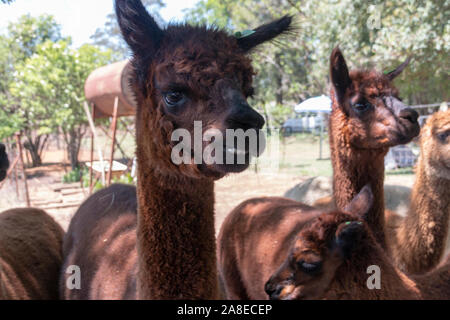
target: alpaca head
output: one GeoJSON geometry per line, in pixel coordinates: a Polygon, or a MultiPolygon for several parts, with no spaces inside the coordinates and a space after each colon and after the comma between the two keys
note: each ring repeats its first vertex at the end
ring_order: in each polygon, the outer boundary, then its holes
{"type": "Polygon", "coordinates": [[[450,110],[446,111],[435,112],[427,121],[424,127],[422,128],[420,141],[421,145],[421,157],[428,174],[438,178],[450,180],[450,110]]]}
{"type": "Polygon", "coordinates": [[[300,299],[319,299],[323,297],[332,282],[339,267],[355,253],[355,246],[360,247],[367,232],[368,228],[364,222],[366,214],[372,205],[373,197],[370,186],[365,186],[346,208],[344,212],[336,212],[324,213],[314,220],[309,227],[302,230],[296,237],[286,259],[265,285],[265,290],[271,299],[293,300],[300,299]]]}
{"type": "Polygon", "coordinates": [[[247,99],[253,95],[252,78],[254,74],[248,54],[259,45],[289,30],[292,17],[285,17],[257,28],[249,35],[238,38],[218,29],[184,24],[170,25],[164,29],[159,27],[145,9],[139,0],[116,0],[115,5],[118,22],[125,40],[133,52],[132,64],[134,69],[134,76],[131,83],[137,102],[137,129],[138,159],[142,159],[162,173],[169,174],[174,172],[193,177],[219,178],[230,172],[239,172],[248,167],[252,155],[260,155],[259,147],[252,153],[248,142],[240,148],[232,141],[226,141],[226,129],[252,130],[258,134],[264,123],[264,118],[248,104],[247,99]],[[202,139],[206,131],[222,133],[223,143],[220,149],[214,153],[222,153],[223,162],[206,161],[200,153],[200,161],[194,151],[195,144],[204,150],[215,140],[202,139]],[[176,165],[171,159],[173,147],[180,141],[173,141],[172,135],[176,129],[182,129],[190,134],[190,141],[182,141],[187,148],[183,150],[183,159],[187,158],[184,152],[188,148],[187,161],[176,165]],[[225,164],[227,152],[234,158],[245,153],[245,162],[225,164]],[[194,136],[195,128],[194,120],[198,128],[201,120],[201,137],[194,136]]]}
{"type": "Polygon", "coordinates": [[[7,170],[9,166],[9,163],[5,148],[5,145],[4,145],[0,143],[0,181],[4,180],[6,176],[7,170]]]}
{"type": "Polygon", "coordinates": [[[392,81],[409,64],[409,59],[394,70],[386,74],[382,74],[374,70],[368,71],[358,70],[349,72],[344,57],[337,46],[333,51],[330,58],[330,76],[332,85],[331,96],[333,100],[333,113],[342,127],[340,133],[346,141],[352,146],[359,149],[383,149],[400,144],[408,143],[419,134],[418,113],[404,105],[399,97],[397,89],[393,86],[392,81]]]}

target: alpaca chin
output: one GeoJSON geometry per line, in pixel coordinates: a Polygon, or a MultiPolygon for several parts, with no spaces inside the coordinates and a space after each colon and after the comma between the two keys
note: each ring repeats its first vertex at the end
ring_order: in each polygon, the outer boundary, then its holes
{"type": "Polygon", "coordinates": [[[8,173],[4,170],[0,170],[0,181],[4,180],[6,176],[6,173],[8,173]]]}
{"type": "Polygon", "coordinates": [[[391,146],[406,144],[410,142],[416,137],[419,135],[420,131],[420,126],[417,122],[413,123],[409,121],[402,121],[398,126],[397,130],[390,133],[394,136],[393,137],[390,142],[391,146]]]}
{"type": "Polygon", "coordinates": [[[205,175],[212,178],[218,179],[223,177],[230,173],[237,173],[242,172],[248,168],[249,166],[249,162],[245,161],[247,162],[243,164],[220,164],[204,165],[200,165],[199,170],[205,175]]]}

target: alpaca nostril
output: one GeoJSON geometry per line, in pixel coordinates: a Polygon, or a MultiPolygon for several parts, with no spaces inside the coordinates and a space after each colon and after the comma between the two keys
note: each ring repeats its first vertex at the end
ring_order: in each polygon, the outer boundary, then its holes
{"type": "Polygon", "coordinates": [[[404,108],[406,109],[401,110],[399,116],[400,117],[410,121],[412,123],[416,123],[419,117],[419,116],[418,112],[413,109],[409,108],[404,108]]]}
{"type": "Polygon", "coordinates": [[[258,114],[259,116],[259,122],[257,126],[257,127],[259,130],[263,128],[265,124],[265,120],[262,116],[258,114]]]}
{"type": "Polygon", "coordinates": [[[278,299],[284,287],[281,285],[272,285],[268,283],[266,283],[265,287],[265,291],[271,300],[276,299],[278,299]]]}
{"type": "Polygon", "coordinates": [[[264,289],[266,293],[270,296],[271,296],[271,295],[275,290],[273,286],[272,286],[268,281],[265,285],[264,289]]]}

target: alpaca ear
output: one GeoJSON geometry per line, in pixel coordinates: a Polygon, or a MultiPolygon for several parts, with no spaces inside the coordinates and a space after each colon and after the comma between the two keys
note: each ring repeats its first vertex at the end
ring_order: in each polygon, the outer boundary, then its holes
{"type": "Polygon", "coordinates": [[[362,218],[366,221],[366,216],[372,206],[373,202],[373,195],[372,190],[369,184],[366,184],[360,191],[353,199],[345,208],[344,211],[351,213],[362,218]]]}
{"type": "Polygon", "coordinates": [[[254,29],[252,33],[246,36],[243,36],[237,39],[238,45],[246,52],[250,51],[257,46],[265,42],[269,41],[282,34],[291,31],[292,16],[286,15],[279,19],[267,24],[262,25],[255,29],[254,29]]]}
{"type": "Polygon", "coordinates": [[[335,47],[332,52],[330,58],[330,76],[332,85],[333,85],[336,97],[340,105],[343,105],[346,91],[351,85],[351,80],[349,74],[348,68],[345,60],[339,48],[340,47],[335,47]]]}
{"type": "Polygon", "coordinates": [[[401,73],[408,65],[412,58],[412,56],[409,56],[404,62],[395,69],[386,74],[386,75],[390,81],[391,81],[401,73]]]}
{"type": "Polygon", "coordinates": [[[115,0],[115,9],[118,22],[123,37],[133,52],[137,57],[148,57],[155,53],[159,47],[161,41],[163,37],[163,30],[161,30],[153,18],[150,16],[140,0],[115,0]]]}

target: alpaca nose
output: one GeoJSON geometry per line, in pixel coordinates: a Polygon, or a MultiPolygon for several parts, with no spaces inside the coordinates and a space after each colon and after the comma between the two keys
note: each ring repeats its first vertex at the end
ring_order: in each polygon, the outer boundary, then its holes
{"type": "Polygon", "coordinates": [[[255,129],[260,130],[264,126],[265,122],[264,118],[256,111],[247,104],[247,102],[240,102],[234,109],[232,113],[228,116],[227,122],[233,126],[236,126],[245,130],[250,129],[255,129]]]}
{"type": "Polygon", "coordinates": [[[407,120],[411,122],[412,123],[417,123],[418,118],[419,116],[418,112],[413,109],[409,108],[405,108],[401,110],[399,114],[399,117],[407,120]]]}
{"type": "Polygon", "coordinates": [[[269,280],[269,282],[267,282],[264,289],[265,289],[265,291],[269,297],[269,299],[274,300],[278,299],[281,292],[283,288],[283,286],[279,285],[272,285],[269,280]]]}

